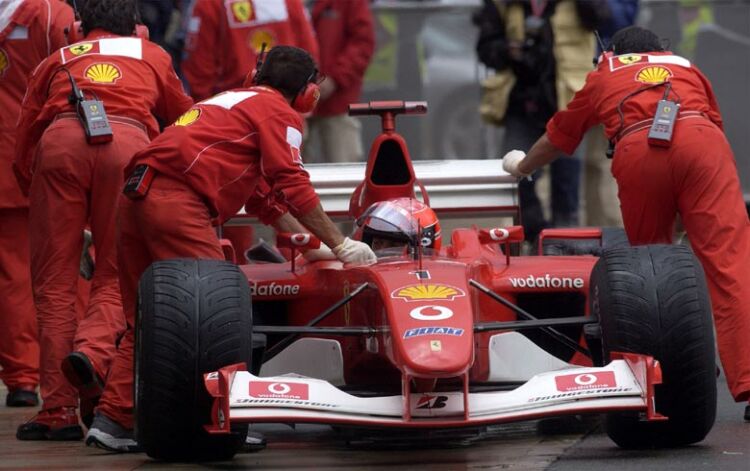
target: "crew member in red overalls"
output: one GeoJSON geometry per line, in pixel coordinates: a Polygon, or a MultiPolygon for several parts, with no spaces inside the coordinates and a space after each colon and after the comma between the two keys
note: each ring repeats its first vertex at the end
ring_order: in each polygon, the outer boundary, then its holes
{"type": "Polygon", "coordinates": [[[64,31],[73,21],[73,11],[66,3],[56,0],[16,0],[3,2],[0,8],[0,107],[3,111],[0,115],[0,227],[0,297],[4,305],[0,317],[0,378],[8,389],[6,407],[36,406],[38,402],[36,390],[39,380],[39,348],[37,338],[37,326],[32,294],[29,263],[28,199],[21,191],[12,171],[16,136],[16,125],[27,83],[27,78],[37,65],[54,51],[66,45],[64,31]]]}
{"type": "Polygon", "coordinates": [[[133,437],[133,371],[134,327],[137,305],[136,292],[139,278],[153,261],[175,258],[224,259],[223,253],[213,225],[221,224],[236,214],[244,205],[247,212],[281,232],[312,232],[328,247],[305,253],[305,259],[338,259],[344,262],[374,262],[376,257],[368,245],[343,236],[325,213],[303,167],[300,153],[302,121],[300,114],[312,111],[318,99],[315,64],[310,55],[301,49],[287,46],[278,46],[271,50],[248,88],[231,90],[198,103],[181,117],[148,147],[135,155],[127,167],[126,176],[145,165],[155,176],[151,184],[138,193],[129,193],[129,183],[120,202],[119,249],[122,298],[129,327],[119,347],[93,424],[87,435],[86,443],[122,453],[139,449],[133,437]]]}
{"type": "Polygon", "coordinates": [[[188,19],[185,58],[181,64],[181,70],[189,85],[190,93],[197,101],[207,98],[216,93],[241,86],[248,72],[253,69],[263,44],[269,49],[277,45],[287,45],[299,47],[309,52],[317,62],[318,56],[318,45],[311,25],[306,14],[301,0],[233,0],[229,1],[197,0],[188,19]]]}
{"type": "MultiPolygon", "coordinates": [[[[100,393],[115,350],[116,341],[126,327],[119,292],[115,238],[116,204],[122,185],[122,172],[129,159],[159,133],[156,116],[169,123],[192,105],[173,69],[169,55],[159,47],[138,37],[133,37],[137,12],[135,0],[97,0],[85,2],[80,11],[84,40],[53,53],[34,71],[22,106],[14,168],[21,187],[29,192],[30,210],[31,276],[38,319],[41,349],[40,392],[44,402],[42,412],[18,428],[17,438],[24,440],[72,440],[84,437],[76,412],[78,395],[95,400],[100,393]],[[71,81],[75,82],[87,100],[100,100],[108,116],[113,136],[110,142],[96,144],[88,143],[81,120],[70,100],[73,87],[71,81]],[[78,324],[74,308],[83,230],[88,220],[90,225],[97,257],[90,300],[85,317],[78,324]]],[[[82,416],[92,414],[82,410],[82,416]]]]}
{"type": "MultiPolygon", "coordinates": [[[[603,56],[596,70],[589,75],[583,89],[576,94],[566,110],[556,113],[547,125],[547,130],[525,157],[522,151],[512,151],[504,157],[503,168],[518,177],[527,175],[555,158],[559,152],[570,153],[576,148],[587,129],[602,122],[610,140],[616,144],[612,172],[617,182],[625,230],[632,244],[672,243],[675,218],[679,212],[693,249],[705,270],[713,308],[719,351],[731,393],[737,402],[750,401],[750,227],[733,154],[722,129],[722,120],[712,88],[706,77],[686,59],[664,51],[658,37],[650,31],[637,27],[630,27],[617,32],[612,39],[612,54],[603,56]],[[650,146],[647,137],[658,101],[665,99],[679,103],[679,113],[670,147],[650,146]]],[[[750,405],[744,416],[750,421],[750,405]]]]}

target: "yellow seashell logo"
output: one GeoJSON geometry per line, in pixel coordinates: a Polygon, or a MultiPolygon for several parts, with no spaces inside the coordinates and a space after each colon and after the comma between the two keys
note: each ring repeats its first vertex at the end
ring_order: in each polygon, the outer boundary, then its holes
{"type": "Polygon", "coordinates": [[[0,76],[3,76],[6,71],[9,67],[10,63],[9,58],[5,50],[1,49],[0,50],[0,76]]]}
{"type": "Polygon", "coordinates": [[[270,50],[275,44],[275,39],[273,35],[270,31],[264,30],[260,30],[252,33],[249,40],[250,46],[252,47],[256,54],[260,53],[263,43],[267,44],[266,45],[266,51],[270,50]]]}
{"type": "Polygon", "coordinates": [[[197,121],[201,114],[200,109],[194,108],[189,110],[183,114],[175,121],[174,126],[187,126],[197,121]]]}
{"type": "Polygon", "coordinates": [[[98,83],[111,84],[121,77],[121,73],[118,67],[112,64],[106,63],[97,63],[88,67],[84,72],[84,74],[90,81],[98,83]]]}
{"type": "Polygon", "coordinates": [[[93,49],[93,43],[79,43],[69,48],[69,50],[73,55],[78,56],[86,53],[93,49]]]}
{"type": "Polygon", "coordinates": [[[252,5],[250,1],[244,0],[246,1],[241,1],[235,2],[231,5],[231,9],[236,21],[242,23],[247,22],[251,18],[252,14],[252,5]]]}
{"type": "Polygon", "coordinates": [[[636,74],[636,81],[638,81],[647,84],[655,84],[662,83],[669,80],[672,76],[672,74],[670,70],[664,67],[658,66],[650,66],[642,69],[636,74]]]}
{"type": "Polygon", "coordinates": [[[461,289],[447,285],[437,284],[429,284],[421,285],[412,285],[400,288],[396,290],[391,294],[392,298],[398,298],[409,301],[447,300],[446,301],[454,300],[452,299],[466,295],[461,289]]]}

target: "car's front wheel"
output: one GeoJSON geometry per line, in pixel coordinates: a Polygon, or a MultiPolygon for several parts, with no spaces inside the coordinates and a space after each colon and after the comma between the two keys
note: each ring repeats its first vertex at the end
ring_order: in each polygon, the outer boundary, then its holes
{"type": "Polygon", "coordinates": [[[702,268],[688,248],[683,246],[653,245],[647,246],[617,248],[605,250],[593,270],[590,281],[590,311],[600,319],[604,360],[608,361],[610,352],[630,352],[651,355],[661,363],[663,383],[656,386],[655,406],[658,412],[668,417],[668,422],[643,422],[637,414],[622,412],[608,414],[606,426],[607,433],[614,442],[625,448],[640,448],[682,446],[701,441],[711,429],[715,420],[717,395],[716,386],[714,340],[710,302],[702,268]]]}

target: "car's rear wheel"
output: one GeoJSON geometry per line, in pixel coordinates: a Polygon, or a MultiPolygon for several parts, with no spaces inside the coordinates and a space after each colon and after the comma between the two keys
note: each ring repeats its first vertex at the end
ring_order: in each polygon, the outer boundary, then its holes
{"type": "Polygon", "coordinates": [[[714,340],[710,301],[702,268],[688,248],[683,246],[654,245],[605,250],[593,270],[590,281],[590,311],[600,319],[603,355],[606,362],[611,352],[617,351],[650,354],[661,363],[664,383],[656,386],[656,410],[670,419],[663,422],[642,422],[638,414],[622,412],[607,414],[606,431],[614,442],[625,448],[640,448],[682,446],[701,441],[712,428],[716,413],[716,388],[714,340]]]}
{"type": "Polygon", "coordinates": [[[244,362],[251,365],[251,346],[252,322],[250,292],[247,280],[235,264],[219,260],[171,260],[154,263],[142,276],[139,287],[139,317],[136,329],[136,438],[150,457],[171,461],[219,460],[231,458],[244,442],[247,426],[239,426],[228,435],[208,435],[203,426],[210,423],[211,399],[204,386],[203,374],[234,363],[244,362]]]}

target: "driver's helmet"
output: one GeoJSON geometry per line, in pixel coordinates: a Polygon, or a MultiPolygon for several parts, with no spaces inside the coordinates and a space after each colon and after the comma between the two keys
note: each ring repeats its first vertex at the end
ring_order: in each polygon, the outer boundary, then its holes
{"type": "Polygon", "coordinates": [[[378,202],[371,205],[357,220],[358,229],[355,236],[375,249],[383,248],[382,242],[391,242],[390,246],[397,245],[408,245],[414,247],[418,244],[425,248],[440,249],[442,240],[439,221],[434,211],[423,203],[415,199],[404,197],[378,202]]]}

